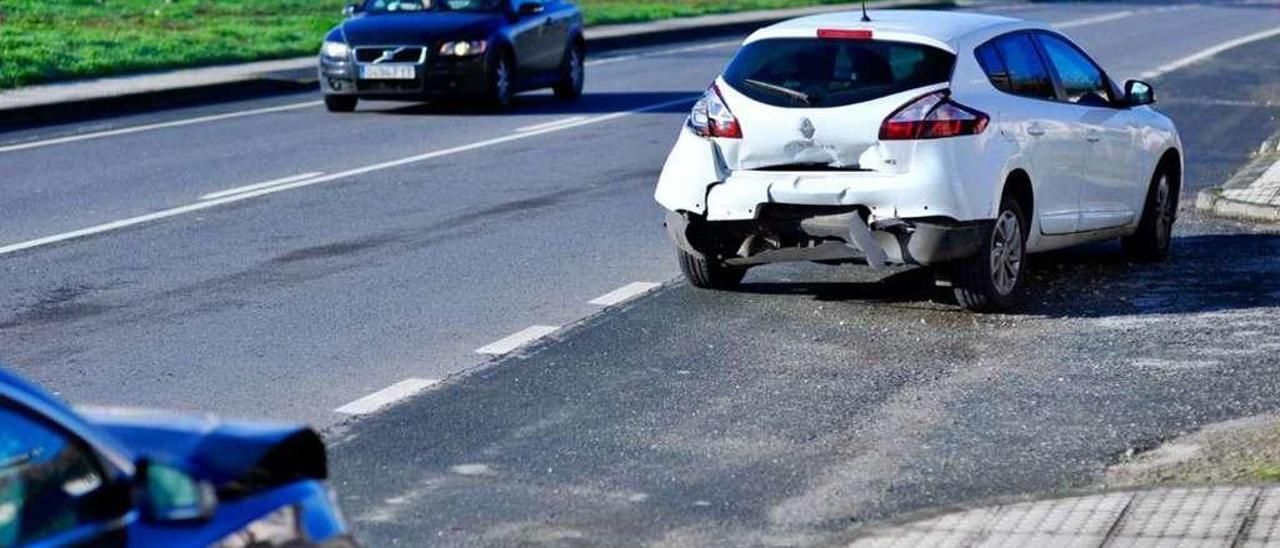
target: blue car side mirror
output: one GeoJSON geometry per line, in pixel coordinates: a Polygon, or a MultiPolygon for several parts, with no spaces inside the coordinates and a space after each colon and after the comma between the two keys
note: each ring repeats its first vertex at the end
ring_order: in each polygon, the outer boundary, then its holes
{"type": "Polygon", "coordinates": [[[195,478],[186,472],[170,466],[155,462],[145,461],[138,466],[141,472],[143,493],[142,500],[147,515],[153,522],[176,522],[208,519],[213,516],[217,506],[216,492],[212,483],[195,478]]]}

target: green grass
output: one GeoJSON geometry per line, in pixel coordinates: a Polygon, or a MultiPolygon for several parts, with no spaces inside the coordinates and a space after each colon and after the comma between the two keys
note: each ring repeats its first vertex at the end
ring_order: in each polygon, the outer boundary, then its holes
{"type": "MultiPolygon", "coordinates": [[[[53,81],[151,70],[299,56],[316,52],[325,31],[338,22],[345,0],[0,0],[0,89],[53,81]]],[[[836,3],[841,0],[673,0],[654,2],[630,0],[581,0],[588,24],[626,23],[715,13],[836,3]]]]}

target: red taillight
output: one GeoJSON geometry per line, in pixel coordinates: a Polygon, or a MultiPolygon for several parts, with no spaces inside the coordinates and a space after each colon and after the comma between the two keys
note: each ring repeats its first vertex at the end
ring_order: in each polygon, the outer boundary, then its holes
{"type": "Polygon", "coordinates": [[[697,134],[704,137],[714,137],[740,139],[743,135],[738,121],[729,109],[717,87],[714,83],[695,104],[688,120],[688,126],[697,134]]]}
{"type": "Polygon", "coordinates": [[[910,102],[889,116],[882,125],[880,131],[880,140],[907,140],[930,139],[980,134],[984,131],[989,121],[988,115],[961,105],[951,100],[947,91],[938,91],[921,97],[910,102]]]}
{"type": "Polygon", "coordinates": [[[873,34],[871,30],[828,29],[819,29],[817,32],[817,37],[823,39],[869,40],[873,38],[873,34]]]}

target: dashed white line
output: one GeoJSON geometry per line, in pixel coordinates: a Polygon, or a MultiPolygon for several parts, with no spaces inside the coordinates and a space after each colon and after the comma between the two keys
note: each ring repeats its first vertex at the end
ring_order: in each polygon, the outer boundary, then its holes
{"type": "Polygon", "coordinates": [[[1149,71],[1142,73],[1141,78],[1151,79],[1199,62],[1206,60],[1218,54],[1234,48],[1280,35],[1280,27],[1255,33],[1221,43],[1199,52],[1176,60],[1149,71]]]}
{"type": "Polygon", "coordinates": [[[148,131],[230,119],[261,114],[280,112],[318,106],[324,102],[321,101],[310,101],[277,106],[177,120],[74,135],[56,138],[0,146],[0,153],[36,148],[148,131]]]}
{"type": "Polygon", "coordinates": [[[546,129],[576,122],[586,119],[586,116],[574,116],[576,117],[564,118],[544,123],[520,127],[515,130],[517,133],[521,133],[546,129]]]}
{"type": "Polygon", "coordinates": [[[589,304],[604,306],[611,306],[639,296],[653,290],[661,285],[657,283],[647,282],[633,282],[589,301],[589,304]]]}
{"type": "Polygon", "coordinates": [[[687,98],[657,103],[629,111],[610,113],[548,128],[509,135],[348,170],[294,182],[281,184],[199,202],[174,208],[77,230],[16,243],[0,246],[0,255],[7,254],[107,232],[236,202],[333,181],[429,160],[583,126],[601,123],[641,113],[654,111],[681,104],[691,103],[694,99],[692,95],[687,98]]]}
{"type": "Polygon", "coordinates": [[[409,378],[337,408],[334,412],[350,415],[364,415],[373,413],[387,406],[416,394],[439,383],[439,380],[433,379],[409,378]]]}
{"type": "Polygon", "coordinates": [[[557,326],[535,325],[477,349],[475,353],[490,355],[503,355],[559,330],[557,326]]]}
{"type": "Polygon", "coordinates": [[[268,181],[260,183],[252,184],[225,190],[206,194],[199,197],[200,200],[208,200],[215,199],[269,187],[308,179],[323,175],[323,172],[312,172],[268,181]]]}

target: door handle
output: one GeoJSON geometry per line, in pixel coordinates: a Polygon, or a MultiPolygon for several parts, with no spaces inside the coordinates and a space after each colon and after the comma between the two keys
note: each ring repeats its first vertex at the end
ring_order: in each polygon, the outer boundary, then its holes
{"type": "Polygon", "coordinates": [[[1100,141],[1101,137],[1099,133],[1095,131],[1096,132],[1091,132],[1086,135],[1086,141],[1090,143],[1096,143],[1100,141]]]}
{"type": "Polygon", "coordinates": [[[1038,137],[1045,135],[1045,130],[1041,127],[1037,125],[1031,125],[1026,128],[1026,131],[1029,135],[1038,137]]]}

